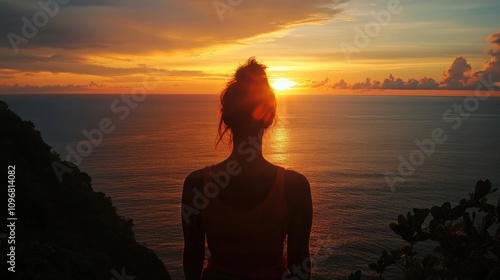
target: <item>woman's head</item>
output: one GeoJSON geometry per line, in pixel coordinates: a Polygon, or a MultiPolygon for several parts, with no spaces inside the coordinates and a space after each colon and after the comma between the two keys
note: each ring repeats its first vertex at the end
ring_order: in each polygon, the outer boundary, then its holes
{"type": "Polygon", "coordinates": [[[269,84],[265,70],[266,66],[257,62],[254,58],[250,58],[246,63],[238,68],[235,73],[233,78],[229,81],[226,87],[222,92],[220,98],[220,119],[218,131],[218,138],[215,146],[221,141],[226,133],[229,133],[231,142],[235,134],[242,135],[254,135],[262,132],[270,126],[275,121],[276,101],[275,94],[269,84]]]}

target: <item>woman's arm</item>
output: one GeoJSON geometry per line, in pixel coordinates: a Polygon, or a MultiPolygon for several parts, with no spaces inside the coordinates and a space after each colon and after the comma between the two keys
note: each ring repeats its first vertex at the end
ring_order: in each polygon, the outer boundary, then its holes
{"type": "Polygon", "coordinates": [[[288,232],[287,249],[288,268],[290,272],[295,278],[291,279],[307,280],[311,279],[311,262],[309,250],[309,240],[312,223],[312,201],[309,181],[302,174],[292,171],[287,171],[285,178],[285,198],[289,215],[291,220],[288,232]]]}
{"type": "Polygon", "coordinates": [[[194,193],[193,190],[203,185],[203,170],[199,170],[188,175],[184,182],[182,197],[182,205],[181,205],[183,233],[184,237],[183,264],[183,269],[186,280],[200,280],[201,278],[203,268],[205,251],[205,234],[201,214],[201,209],[197,209],[193,204],[194,193]]]}

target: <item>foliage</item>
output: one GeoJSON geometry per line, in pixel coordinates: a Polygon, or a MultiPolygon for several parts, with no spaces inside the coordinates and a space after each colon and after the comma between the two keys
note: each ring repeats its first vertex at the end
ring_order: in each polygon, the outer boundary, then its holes
{"type": "MultiPolygon", "coordinates": [[[[400,236],[408,245],[399,249],[389,251],[383,251],[380,258],[374,263],[370,264],[369,268],[377,273],[382,280],[386,268],[400,262],[404,267],[402,274],[402,279],[500,279],[500,242],[499,238],[500,228],[500,198],[496,206],[488,203],[486,196],[496,191],[489,180],[483,181],[479,180],[476,185],[474,193],[470,193],[468,199],[462,199],[457,206],[452,207],[449,201],[439,206],[435,206],[430,209],[413,209],[413,213],[409,212],[405,215],[399,215],[397,222],[389,225],[393,232],[400,236]],[[423,258],[419,258],[415,249],[415,245],[422,242],[437,244],[432,251],[427,253],[423,258]],[[427,225],[423,225],[426,220],[430,220],[427,225]]],[[[348,280],[361,280],[361,271],[349,275],[348,280]]]]}

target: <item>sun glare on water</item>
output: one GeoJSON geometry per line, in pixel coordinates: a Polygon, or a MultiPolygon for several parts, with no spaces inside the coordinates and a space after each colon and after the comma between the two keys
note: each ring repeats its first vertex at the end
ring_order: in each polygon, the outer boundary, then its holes
{"type": "Polygon", "coordinates": [[[272,83],[272,87],[277,91],[282,91],[287,90],[294,86],[296,83],[293,81],[286,79],[278,79],[272,83]]]}

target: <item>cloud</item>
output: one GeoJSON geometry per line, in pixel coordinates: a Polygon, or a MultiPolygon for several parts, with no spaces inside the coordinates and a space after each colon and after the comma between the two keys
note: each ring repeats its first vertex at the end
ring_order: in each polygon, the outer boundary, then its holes
{"type": "Polygon", "coordinates": [[[419,81],[413,78],[411,78],[406,82],[405,87],[405,88],[412,89],[418,89],[420,83],[419,82],[419,81]]]}
{"type": "Polygon", "coordinates": [[[347,89],[349,87],[347,83],[342,79],[337,83],[336,83],[331,87],[334,89],[347,89]]]}
{"type": "Polygon", "coordinates": [[[466,88],[468,84],[471,77],[471,66],[464,57],[457,57],[452,63],[450,67],[445,71],[443,73],[443,80],[439,83],[443,88],[450,89],[462,89],[466,88]]]}
{"type": "Polygon", "coordinates": [[[369,89],[373,88],[373,86],[371,82],[371,78],[365,78],[367,79],[363,82],[360,82],[353,84],[351,88],[354,89],[369,89]]]}
{"type": "Polygon", "coordinates": [[[324,87],[329,81],[330,80],[328,76],[324,79],[319,81],[313,80],[307,80],[303,83],[296,86],[294,87],[309,88],[317,88],[324,87]]]}
{"type": "Polygon", "coordinates": [[[100,88],[104,86],[105,85],[94,83],[96,82],[91,81],[88,86],[90,88],[100,88]]]}
{"type": "Polygon", "coordinates": [[[500,31],[497,32],[492,34],[491,34],[488,36],[487,41],[488,42],[492,44],[497,44],[495,45],[500,46],[500,31]]]}
{"type": "Polygon", "coordinates": [[[488,80],[491,75],[491,80],[496,82],[500,82],[500,31],[496,32],[487,37],[487,42],[491,44],[491,48],[486,52],[491,56],[489,61],[485,61],[483,64],[483,70],[474,73],[474,83],[479,84],[481,78],[488,80]]]}
{"type": "Polygon", "coordinates": [[[350,86],[342,80],[331,88],[338,89],[428,89],[465,90],[473,90],[486,81],[495,83],[497,88],[500,83],[500,30],[488,36],[486,41],[492,46],[486,51],[490,56],[490,60],[483,62],[483,70],[472,73],[472,68],[467,59],[461,56],[455,58],[447,69],[443,72],[442,79],[439,83],[431,78],[424,77],[419,80],[410,77],[406,82],[400,78],[396,78],[391,74],[382,82],[376,80],[372,81],[369,77],[363,82],[358,82],[350,86]]]}
{"type": "Polygon", "coordinates": [[[391,73],[383,82],[376,80],[372,80],[371,78],[367,77],[364,82],[358,82],[350,86],[342,79],[337,83],[332,86],[332,88],[337,89],[351,89],[355,90],[378,89],[397,89],[401,90],[406,89],[438,89],[439,85],[434,79],[425,77],[418,80],[411,78],[406,81],[400,78],[395,78],[391,73]]]}
{"type": "Polygon", "coordinates": [[[481,85],[481,81],[487,81],[500,82],[500,30],[488,36],[486,40],[492,47],[485,52],[490,55],[490,60],[483,62],[483,69],[474,73],[471,73],[471,65],[467,63],[466,59],[462,57],[456,57],[449,69],[443,73],[443,81],[440,82],[442,88],[449,89],[474,89],[481,85]]]}
{"type": "MultiPolygon", "coordinates": [[[[89,1],[73,0],[66,5],[59,5],[58,10],[53,9],[53,15],[48,16],[47,24],[39,27],[34,38],[27,38],[29,42],[18,47],[28,49],[46,48],[72,50],[92,50],[97,53],[128,53],[145,54],[157,51],[166,52],[202,48],[222,44],[231,44],[244,39],[281,30],[296,24],[307,23],[313,24],[326,21],[339,12],[334,6],[336,1],[326,0],[279,0],[273,1],[261,0],[243,1],[223,13],[223,21],[221,21],[212,1],[145,0],[140,1],[126,0],[89,1]]],[[[3,0],[0,4],[0,34],[7,34],[11,32],[24,37],[22,30],[24,24],[23,17],[33,24],[33,15],[45,11],[36,1],[3,0]]],[[[11,43],[5,35],[0,42],[0,48],[11,48],[11,43]]]]}
{"type": "Polygon", "coordinates": [[[56,62],[75,63],[80,63],[85,62],[85,59],[75,56],[69,56],[57,53],[50,55],[43,55],[23,54],[13,55],[4,53],[0,53],[0,62],[5,69],[5,64],[10,63],[27,63],[48,62],[52,63],[56,62]]]}
{"type": "Polygon", "coordinates": [[[425,77],[419,80],[419,84],[418,88],[423,89],[438,89],[439,87],[439,85],[434,79],[425,77]]]}
{"type": "Polygon", "coordinates": [[[316,82],[318,81],[313,81],[310,85],[311,88],[317,88],[325,86],[328,82],[329,81],[329,77],[326,77],[324,80],[320,81],[316,82]]]}
{"type": "Polygon", "coordinates": [[[384,80],[384,81],[381,86],[382,89],[403,89],[405,88],[405,84],[401,78],[394,78],[394,77],[391,73],[390,76],[384,80]]]}
{"type": "Polygon", "coordinates": [[[97,88],[102,88],[104,85],[98,85],[93,82],[88,83],[90,84],[83,85],[85,84],[76,85],[72,84],[62,85],[47,85],[43,86],[29,85],[20,85],[17,83],[11,86],[9,85],[0,85],[0,94],[18,94],[41,93],[56,93],[79,92],[90,92],[97,88]]]}
{"type": "Polygon", "coordinates": [[[210,74],[197,70],[173,70],[158,68],[153,68],[143,64],[139,64],[132,67],[113,67],[93,64],[85,58],[76,56],[71,56],[60,54],[55,54],[47,56],[39,55],[23,54],[13,55],[0,53],[1,70],[8,71],[26,72],[31,73],[41,72],[62,73],[69,73],[83,75],[90,75],[106,77],[114,77],[141,74],[147,74],[152,71],[157,75],[163,75],[183,77],[196,77],[215,76],[210,74]]]}

